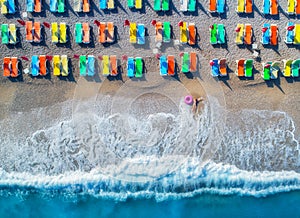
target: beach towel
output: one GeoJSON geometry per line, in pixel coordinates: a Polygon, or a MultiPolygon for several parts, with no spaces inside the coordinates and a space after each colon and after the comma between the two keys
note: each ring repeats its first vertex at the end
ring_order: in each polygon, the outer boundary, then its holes
{"type": "Polygon", "coordinates": [[[188,52],[184,52],[182,58],[182,63],[181,72],[183,73],[187,73],[189,72],[190,64],[190,56],[188,52]]]}
{"type": "Polygon", "coordinates": [[[167,76],[168,74],[168,68],[167,59],[165,55],[162,55],[159,60],[160,71],[160,75],[163,76],[167,76]]]}
{"type": "Polygon", "coordinates": [[[58,24],[57,22],[53,22],[55,23],[51,23],[51,38],[53,43],[58,43],[59,39],[58,24]]]}
{"type": "Polygon", "coordinates": [[[136,57],[135,60],[135,77],[137,78],[141,78],[143,75],[143,62],[141,57],[136,57]]]}
{"type": "Polygon", "coordinates": [[[8,77],[12,74],[11,73],[10,67],[11,59],[10,57],[4,57],[3,62],[3,75],[4,77],[8,77]]]}
{"type": "Polygon", "coordinates": [[[94,76],[95,72],[95,59],[93,55],[88,55],[87,66],[87,72],[88,70],[87,75],[90,76],[94,76]]]}
{"type": "Polygon", "coordinates": [[[118,74],[117,58],[116,55],[111,55],[110,58],[110,67],[111,71],[110,75],[113,76],[117,76],[118,74]]]}
{"type": "Polygon", "coordinates": [[[188,41],[189,45],[195,45],[196,43],[196,28],[194,23],[189,23],[188,28],[188,36],[189,34],[188,41]]]}
{"type": "Polygon", "coordinates": [[[167,43],[171,41],[171,27],[170,22],[163,22],[163,42],[167,42],[167,43]]]}
{"type": "Polygon", "coordinates": [[[66,43],[68,41],[67,36],[67,27],[66,23],[60,23],[59,34],[59,43],[66,43]]]}
{"type": "Polygon", "coordinates": [[[53,75],[56,76],[60,76],[60,64],[61,66],[60,60],[60,56],[58,55],[54,55],[52,60],[53,66],[53,75]]]}
{"type": "Polygon", "coordinates": [[[253,75],[253,60],[251,59],[247,59],[245,62],[245,77],[252,77],[253,75]]]}
{"type": "Polygon", "coordinates": [[[15,24],[9,24],[9,43],[12,44],[16,44],[18,42],[17,35],[17,29],[15,24]]]}
{"type": "Polygon", "coordinates": [[[39,74],[43,76],[45,76],[47,73],[47,66],[46,64],[47,60],[45,55],[40,55],[39,58],[39,74]]]}
{"type": "Polygon", "coordinates": [[[168,75],[173,76],[175,75],[175,59],[173,55],[168,55],[167,59],[168,67],[168,75]]]}
{"type": "Polygon", "coordinates": [[[138,24],[137,29],[137,44],[145,44],[145,29],[144,24],[138,24]]]}
{"type": "Polygon", "coordinates": [[[292,65],[293,60],[283,60],[284,62],[284,67],[283,76],[286,77],[291,77],[291,73],[292,65]]]}
{"type": "Polygon", "coordinates": [[[219,63],[218,59],[214,59],[209,62],[213,63],[211,65],[211,73],[213,77],[215,77],[219,76],[219,63]]]}
{"type": "Polygon", "coordinates": [[[239,59],[241,60],[236,61],[237,65],[237,69],[236,69],[235,73],[238,77],[242,77],[245,76],[245,71],[244,67],[245,61],[244,59],[239,59]]]}
{"type": "Polygon", "coordinates": [[[1,32],[2,44],[8,44],[9,42],[9,31],[8,24],[2,24],[1,27],[1,32]]]}
{"type": "Polygon", "coordinates": [[[114,23],[112,22],[107,22],[107,31],[106,38],[106,42],[111,43],[113,43],[115,39],[114,36],[114,23]]]}
{"type": "Polygon", "coordinates": [[[109,64],[110,66],[109,57],[108,55],[103,55],[102,58],[102,74],[105,76],[109,76],[110,74],[110,69],[109,64]]]}
{"type": "Polygon", "coordinates": [[[64,76],[68,76],[69,72],[68,65],[68,60],[67,55],[61,55],[61,75],[64,76]]]}
{"type": "Polygon", "coordinates": [[[245,11],[245,13],[252,13],[253,11],[253,0],[246,0],[245,11]]]}
{"type": "Polygon", "coordinates": [[[223,24],[218,24],[217,29],[218,27],[217,32],[217,39],[219,40],[217,40],[219,44],[225,44],[225,28],[223,24]]]}
{"type": "MultiPolygon", "coordinates": [[[[57,4],[58,4],[57,0],[50,0],[50,11],[53,12],[57,12],[57,4]]],[[[77,0],[78,2],[80,1],[78,0],[77,0]]],[[[28,0],[31,1],[33,0],[28,0]]]]}
{"type": "Polygon", "coordinates": [[[270,24],[266,23],[263,25],[262,34],[262,36],[261,43],[265,45],[270,43],[270,24]]]}
{"type": "Polygon", "coordinates": [[[219,65],[219,75],[222,76],[227,76],[227,70],[226,59],[224,58],[222,59],[220,59],[218,63],[219,65]]]}
{"type": "Polygon", "coordinates": [[[17,57],[11,57],[11,74],[10,76],[14,78],[19,76],[20,72],[19,74],[18,64],[19,62],[17,57]]]}
{"type": "Polygon", "coordinates": [[[187,43],[188,41],[188,37],[187,26],[187,22],[182,22],[182,25],[180,27],[180,42],[183,43],[187,43]]]}
{"type": "Polygon", "coordinates": [[[34,10],[34,0],[26,0],[26,11],[29,12],[33,12],[34,10]]]}
{"type": "Polygon", "coordinates": [[[80,55],[79,60],[79,64],[80,76],[86,76],[87,72],[87,63],[86,56],[84,55],[80,55]]]}
{"type": "Polygon", "coordinates": [[[189,71],[193,73],[197,71],[197,56],[196,52],[190,52],[190,62],[189,71]]]}
{"type": "Polygon", "coordinates": [[[134,77],[135,66],[134,59],[133,57],[128,57],[127,62],[127,76],[131,78],[132,77],[134,77]]]}
{"type": "Polygon", "coordinates": [[[213,24],[210,28],[210,43],[213,44],[217,44],[217,24],[213,24]]]}
{"type": "Polygon", "coordinates": [[[39,74],[39,62],[38,57],[37,55],[33,55],[32,57],[31,66],[31,75],[34,76],[38,76],[39,74]]]}
{"type": "Polygon", "coordinates": [[[137,34],[136,23],[131,22],[130,25],[129,31],[130,39],[130,43],[136,43],[137,39],[137,34]]]}

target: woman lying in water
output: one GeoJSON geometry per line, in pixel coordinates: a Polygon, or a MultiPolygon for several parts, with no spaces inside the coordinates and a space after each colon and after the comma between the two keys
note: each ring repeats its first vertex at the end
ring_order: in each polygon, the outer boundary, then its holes
{"type": "Polygon", "coordinates": [[[204,100],[203,97],[198,97],[200,98],[193,98],[193,102],[192,111],[193,113],[197,113],[198,111],[198,104],[204,100]]]}

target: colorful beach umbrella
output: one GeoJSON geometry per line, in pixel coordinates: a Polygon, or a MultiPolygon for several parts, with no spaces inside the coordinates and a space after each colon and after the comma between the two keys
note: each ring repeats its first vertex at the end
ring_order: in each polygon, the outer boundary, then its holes
{"type": "Polygon", "coordinates": [[[43,22],[43,24],[46,28],[50,28],[50,23],[46,22],[43,22]]]}
{"type": "Polygon", "coordinates": [[[29,61],[29,58],[25,56],[21,56],[21,59],[27,61],[29,61]]]}
{"type": "Polygon", "coordinates": [[[180,21],[178,24],[179,27],[182,27],[183,25],[183,21],[180,21]]]}
{"type": "Polygon", "coordinates": [[[152,20],[151,23],[153,26],[156,25],[157,21],[156,20],[152,20]]]}
{"type": "Polygon", "coordinates": [[[155,56],[158,60],[161,56],[161,54],[156,54],[155,56]]]}
{"type": "Polygon", "coordinates": [[[78,54],[74,54],[74,58],[77,59],[79,59],[80,56],[78,54]]]}
{"type": "Polygon", "coordinates": [[[102,55],[98,55],[98,59],[102,61],[103,60],[102,55]]]}
{"type": "Polygon", "coordinates": [[[25,21],[18,19],[17,22],[18,22],[23,26],[25,26],[25,21]]]}
{"type": "Polygon", "coordinates": [[[214,66],[214,62],[212,61],[210,61],[210,66],[214,66]]]}
{"type": "Polygon", "coordinates": [[[295,27],[296,26],[288,26],[287,29],[288,31],[292,31],[295,27]]]}
{"type": "Polygon", "coordinates": [[[100,26],[100,22],[98,20],[94,20],[94,24],[98,26],[99,27],[100,26]]]}
{"type": "Polygon", "coordinates": [[[242,27],[238,27],[234,30],[237,32],[240,32],[241,28],[242,27]]]}
{"type": "Polygon", "coordinates": [[[46,59],[49,61],[53,60],[52,59],[52,56],[48,55],[46,55],[46,59]]]}
{"type": "Polygon", "coordinates": [[[122,58],[122,60],[126,61],[128,58],[126,55],[123,55],[122,58]]]}
{"type": "Polygon", "coordinates": [[[263,27],[265,28],[262,28],[262,32],[266,32],[268,28],[267,27],[263,27]]]}
{"type": "Polygon", "coordinates": [[[130,25],[130,21],[126,19],[124,22],[124,26],[129,26],[130,25]]]}

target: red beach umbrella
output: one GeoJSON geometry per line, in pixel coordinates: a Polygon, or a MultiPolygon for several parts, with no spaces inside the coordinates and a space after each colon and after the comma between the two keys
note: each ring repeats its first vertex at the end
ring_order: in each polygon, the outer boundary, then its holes
{"type": "Polygon", "coordinates": [[[124,26],[129,26],[130,25],[130,21],[126,19],[124,22],[124,26]]]}
{"type": "Polygon", "coordinates": [[[214,62],[212,61],[210,61],[210,66],[214,66],[214,62]]]}
{"type": "Polygon", "coordinates": [[[49,61],[53,60],[52,59],[52,56],[48,55],[46,55],[46,59],[49,61]]]}
{"type": "Polygon", "coordinates": [[[268,28],[267,27],[263,27],[265,28],[262,28],[262,32],[266,32],[268,28]]]}
{"type": "Polygon", "coordinates": [[[266,64],[265,66],[266,68],[270,68],[272,66],[270,64],[266,64]]]}
{"type": "Polygon", "coordinates": [[[293,30],[295,26],[288,26],[287,29],[288,31],[292,31],[293,30]]]}
{"type": "Polygon", "coordinates": [[[156,54],[155,56],[158,60],[161,56],[161,54],[156,54]]]}
{"type": "Polygon", "coordinates": [[[17,22],[18,22],[23,26],[25,26],[25,21],[18,19],[17,22]]]}
{"type": "Polygon", "coordinates": [[[179,55],[181,58],[183,56],[183,52],[182,51],[179,55]]]}
{"type": "Polygon", "coordinates": [[[79,59],[79,55],[78,54],[74,54],[74,58],[77,59],[79,59]]]}
{"type": "Polygon", "coordinates": [[[26,56],[21,56],[21,59],[26,61],[30,61],[29,60],[26,56]]]}
{"type": "Polygon", "coordinates": [[[179,27],[182,27],[183,25],[183,21],[180,21],[178,24],[179,27]]]}
{"type": "Polygon", "coordinates": [[[100,22],[98,20],[94,20],[94,24],[98,26],[100,26],[100,22]]]}
{"type": "Polygon", "coordinates": [[[157,21],[156,20],[152,20],[151,23],[153,26],[156,25],[157,21]]]}
{"type": "Polygon", "coordinates": [[[238,27],[234,30],[237,32],[240,32],[241,28],[242,27],[238,27]]]}
{"type": "Polygon", "coordinates": [[[46,28],[50,28],[50,24],[47,22],[43,22],[43,24],[46,28]]]}
{"type": "Polygon", "coordinates": [[[102,61],[103,59],[101,55],[100,56],[99,54],[98,59],[102,61]]]}
{"type": "Polygon", "coordinates": [[[128,57],[125,55],[123,55],[122,58],[122,60],[126,61],[128,57]]]}
{"type": "Polygon", "coordinates": [[[210,29],[213,29],[213,25],[210,25],[210,29]]]}

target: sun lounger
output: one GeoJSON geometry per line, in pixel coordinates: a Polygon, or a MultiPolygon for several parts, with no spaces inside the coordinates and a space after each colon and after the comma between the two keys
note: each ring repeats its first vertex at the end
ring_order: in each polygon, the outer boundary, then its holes
{"type": "Polygon", "coordinates": [[[296,0],[288,0],[287,11],[286,10],[287,14],[292,15],[296,14],[295,13],[295,5],[296,1],[295,3],[296,0]]]}
{"type": "Polygon", "coordinates": [[[112,22],[107,22],[107,31],[106,38],[106,42],[111,43],[113,43],[115,39],[114,36],[114,23],[112,22]]]}
{"type": "Polygon", "coordinates": [[[300,0],[296,0],[295,11],[296,15],[300,15],[300,0]]]}
{"type": "Polygon", "coordinates": [[[162,11],[168,11],[169,9],[169,0],[162,0],[162,11]]]}
{"type": "Polygon", "coordinates": [[[209,11],[212,12],[216,12],[217,8],[217,0],[210,0],[209,3],[209,11]]]}
{"type": "Polygon", "coordinates": [[[251,24],[245,24],[244,37],[244,44],[249,45],[253,44],[252,43],[252,40],[253,32],[251,24]]]}
{"type": "Polygon", "coordinates": [[[236,69],[235,73],[238,77],[242,77],[245,76],[245,59],[241,59],[237,61],[236,60],[237,66],[237,71],[236,69]]]}
{"type": "Polygon", "coordinates": [[[102,22],[100,22],[100,24],[98,28],[99,36],[99,42],[101,43],[105,43],[106,41],[106,23],[102,22]]]}
{"type": "Polygon", "coordinates": [[[9,57],[4,57],[3,62],[3,76],[5,77],[9,77],[11,74],[10,70],[10,66],[11,58],[9,57]]]}
{"type": "Polygon", "coordinates": [[[77,12],[81,12],[82,10],[82,0],[74,0],[74,11],[77,12]]]}
{"type": "Polygon", "coordinates": [[[294,43],[295,45],[299,45],[300,43],[300,24],[295,24],[294,33],[294,43]]]}
{"type": "MultiPolygon", "coordinates": [[[[53,12],[57,12],[58,8],[57,10],[58,5],[58,1],[56,0],[50,0],[50,11],[53,12]]],[[[74,10],[75,8],[75,3],[74,5],[74,10]]],[[[79,4],[79,0],[77,0],[78,2],[79,4]]],[[[31,1],[33,0],[28,0],[31,1]]],[[[75,1],[76,3],[76,0],[75,1]]]]}
{"type": "Polygon", "coordinates": [[[189,0],[188,3],[188,11],[195,12],[196,10],[196,0],[189,0]]]}
{"type": "Polygon", "coordinates": [[[270,0],[263,0],[263,8],[262,13],[266,15],[269,14],[270,14],[270,8],[271,7],[270,3],[271,5],[270,0]]]}
{"type": "Polygon", "coordinates": [[[270,44],[273,45],[277,45],[278,43],[278,30],[277,25],[273,24],[272,24],[270,28],[271,32],[270,39],[270,44]]]}
{"type": "Polygon", "coordinates": [[[26,11],[29,12],[34,12],[34,0],[26,0],[26,11]]]}
{"type": "Polygon", "coordinates": [[[218,24],[217,29],[218,27],[217,34],[217,39],[219,40],[217,40],[219,44],[225,44],[225,28],[223,24],[218,24]]]}
{"type": "Polygon", "coordinates": [[[189,71],[192,72],[192,73],[197,71],[197,56],[196,52],[190,52],[190,62],[189,71]]]}
{"type": "Polygon", "coordinates": [[[261,43],[265,45],[270,43],[270,24],[266,23],[263,25],[263,30],[264,30],[266,31],[262,31],[262,36],[261,43]]]}
{"type": "Polygon", "coordinates": [[[161,11],[161,0],[154,0],[154,11],[161,11]]]}
{"type": "Polygon", "coordinates": [[[90,7],[89,0],[81,0],[83,1],[82,4],[82,11],[85,12],[89,12],[90,11],[90,7]]]}
{"type": "Polygon", "coordinates": [[[83,34],[83,38],[82,42],[86,44],[90,43],[90,32],[89,23],[85,22],[83,23],[82,24],[83,34]]]}
{"type": "Polygon", "coordinates": [[[211,73],[213,77],[215,77],[219,76],[219,63],[218,59],[214,59],[210,61],[211,67],[211,73]]]}
{"type": "Polygon", "coordinates": [[[135,67],[134,58],[132,57],[128,57],[127,62],[127,76],[130,77],[134,77],[135,67]]]}
{"type": "Polygon", "coordinates": [[[196,43],[196,28],[194,23],[189,23],[188,27],[188,31],[189,35],[188,40],[189,45],[195,45],[196,43]]]}
{"type": "Polygon", "coordinates": [[[167,76],[168,74],[168,68],[167,59],[165,55],[162,55],[159,60],[160,71],[160,75],[163,76],[167,76]]]}
{"type": "Polygon", "coordinates": [[[220,13],[224,13],[225,11],[225,0],[218,0],[217,3],[217,12],[220,13]]]}
{"type": "Polygon", "coordinates": [[[67,27],[66,23],[60,23],[59,36],[59,43],[66,43],[68,41],[67,36],[67,27]]]}
{"type": "Polygon", "coordinates": [[[76,23],[75,26],[75,42],[78,43],[82,43],[83,34],[82,33],[82,24],[80,23],[76,23]]]}
{"type": "Polygon", "coordinates": [[[86,55],[80,55],[79,60],[79,72],[80,76],[86,76],[87,74],[87,62],[86,55]]]}
{"type": "Polygon", "coordinates": [[[116,55],[111,55],[110,58],[110,68],[111,70],[110,75],[113,76],[117,76],[118,74],[117,58],[116,55]]]}
{"type": "Polygon", "coordinates": [[[68,60],[67,55],[61,55],[61,75],[64,76],[68,76],[69,72],[68,65],[68,60]]]}
{"type": "Polygon", "coordinates": [[[183,23],[180,27],[180,42],[183,43],[187,43],[188,41],[188,37],[187,26],[187,22],[181,22],[183,23]]]}
{"type": "Polygon", "coordinates": [[[34,12],[38,13],[42,11],[42,7],[41,0],[33,0],[35,1],[34,6],[34,12]]]}
{"type": "Polygon", "coordinates": [[[33,22],[31,21],[26,21],[25,26],[26,34],[26,38],[25,38],[27,42],[32,42],[33,40],[33,22]]]}
{"type": "Polygon", "coordinates": [[[59,39],[58,23],[57,22],[53,22],[52,24],[51,22],[51,41],[54,43],[58,43],[59,39]]]}
{"type": "Polygon", "coordinates": [[[162,28],[162,22],[157,22],[155,26],[156,30],[156,35],[155,42],[162,42],[163,29],[162,28]]]}
{"type": "Polygon", "coordinates": [[[1,27],[1,32],[2,44],[9,44],[9,33],[8,24],[2,24],[1,27]]]}
{"type": "Polygon", "coordinates": [[[107,8],[107,0],[100,0],[100,9],[104,10],[105,9],[107,8]]]}
{"type": "Polygon", "coordinates": [[[114,1],[115,0],[108,0],[107,4],[107,8],[110,9],[114,9],[115,8],[114,1]]]}
{"type": "Polygon", "coordinates": [[[132,8],[135,7],[135,1],[133,0],[127,0],[127,4],[128,8],[132,8]]]}
{"type": "Polygon", "coordinates": [[[19,75],[18,62],[19,62],[17,57],[11,57],[11,75],[9,76],[16,78],[14,77],[18,77],[19,75]]]}
{"type": "Polygon", "coordinates": [[[265,80],[270,80],[271,78],[271,68],[272,62],[269,62],[261,64],[263,65],[263,69],[262,78],[265,80]]]}
{"type": "Polygon", "coordinates": [[[278,1],[276,0],[269,0],[271,1],[270,14],[273,15],[278,15],[278,1]]]}
{"type": "Polygon", "coordinates": [[[173,76],[175,75],[175,59],[173,55],[169,55],[167,58],[168,68],[168,75],[173,76]]]}
{"type": "Polygon", "coordinates": [[[291,77],[292,73],[291,71],[292,67],[292,64],[293,60],[283,60],[284,64],[284,68],[283,73],[282,71],[284,77],[291,77]]]}
{"type": "Polygon", "coordinates": [[[236,12],[239,13],[244,13],[245,9],[245,0],[237,0],[237,5],[236,12]]]}
{"type": "Polygon", "coordinates": [[[3,15],[8,14],[7,1],[8,0],[0,0],[1,8],[1,14],[5,14],[3,15]]]}
{"type": "Polygon", "coordinates": [[[137,9],[141,9],[142,7],[142,0],[136,0],[135,3],[135,8],[137,9]]]}
{"type": "Polygon", "coordinates": [[[240,45],[244,43],[244,24],[237,24],[236,32],[236,36],[235,41],[237,45],[240,45]]]}
{"type": "Polygon", "coordinates": [[[17,33],[16,30],[17,32],[16,25],[14,24],[9,24],[9,43],[12,44],[16,44],[18,41],[17,37],[17,33]]]}
{"type": "Polygon", "coordinates": [[[227,76],[227,70],[226,59],[222,58],[224,59],[220,59],[218,63],[219,67],[219,75],[222,76],[227,76]]]}
{"type": "Polygon", "coordinates": [[[131,21],[129,30],[130,40],[129,38],[130,42],[131,43],[136,43],[137,41],[137,30],[136,23],[132,23],[131,21]]]}
{"type": "Polygon", "coordinates": [[[245,72],[243,73],[245,73],[245,77],[253,77],[253,60],[251,59],[247,59],[245,62],[245,67],[244,65],[245,70],[244,68],[245,72]]]}
{"type": "Polygon", "coordinates": [[[53,58],[53,75],[56,76],[60,76],[60,56],[58,55],[54,55],[53,58]]]}
{"type": "Polygon", "coordinates": [[[143,62],[141,57],[136,57],[135,60],[135,77],[137,78],[141,78],[143,75],[143,62]]]}
{"type": "Polygon", "coordinates": [[[95,72],[95,57],[92,55],[88,55],[87,66],[87,75],[90,76],[94,76],[95,72]]]}
{"type": "Polygon", "coordinates": [[[34,26],[33,33],[34,31],[33,36],[33,41],[37,43],[41,42],[41,26],[40,22],[34,22],[34,26]]]}
{"type": "Polygon", "coordinates": [[[245,13],[252,13],[253,11],[253,0],[246,0],[245,9],[245,13]]]}
{"type": "Polygon", "coordinates": [[[110,75],[110,71],[109,64],[110,66],[109,60],[109,56],[107,55],[103,55],[102,58],[102,73],[104,76],[108,76],[110,75]]]}
{"type": "Polygon", "coordinates": [[[14,14],[16,12],[15,5],[15,0],[7,0],[7,5],[8,13],[10,14],[14,14]]]}
{"type": "Polygon", "coordinates": [[[39,58],[39,74],[43,76],[45,76],[47,73],[47,67],[46,62],[47,60],[45,55],[40,55],[39,58]]]}
{"type": "Polygon", "coordinates": [[[65,4],[64,0],[58,0],[57,7],[57,12],[60,13],[64,13],[65,11],[65,4]]]}
{"type": "Polygon", "coordinates": [[[145,44],[145,29],[144,24],[138,24],[137,27],[137,44],[145,44]]]}
{"type": "Polygon", "coordinates": [[[189,72],[190,64],[190,56],[188,52],[184,52],[182,58],[182,65],[181,72],[183,73],[187,73],[189,72]]]}
{"type": "Polygon", "coordinates": [[[188,0],[180,0],[180,11],[186,12],[188,9],[188,0]]]}
{"type": "Polygon", "coordinates": [[[171,40],[171,27],[170,22],[163,22],[163,42],[170,42],[171,40]]]}
{"type": "Polygon", "coordinates": [[[33,55],[32,57],[31,64],[31,75],[34,76],[38,76],[39,74],[39,60],[37,55],[33,55]]]}
{"type": "Polygon", "coordinates": [[[279,65],[281,63],[277,62],[273,62],[271,66],[270,75],[272,76],[269,78],[273,79],[277,79],[278,78],[278,74],[280,70],[279,65]]]}
{"type": "Polygon", "coordinates": [[[217,24],[213,24],[210,28],[210,43],[213,44],[217,44],[217,24]]]}
{"type": "Polygon", "coordinates": [[[291,65],[292,68],[291,70],[292,76],[293,77],[299,77],[300,63],[300,59],[296,59],[298,60],[294,60],[292,63],[292,67],[291,65]]]}

